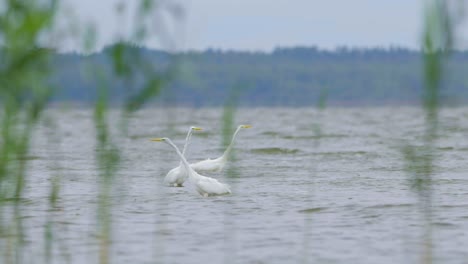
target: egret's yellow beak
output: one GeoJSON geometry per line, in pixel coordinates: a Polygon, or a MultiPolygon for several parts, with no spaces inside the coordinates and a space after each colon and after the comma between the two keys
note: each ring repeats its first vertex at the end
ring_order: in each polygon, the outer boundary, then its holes
{"type": "Polygon", "coordinates": [[[193,127],[192,129],[196,131],[202,131],[203,129],[199,127],[193,127]]]}
{"type": "Polygon", "coordinates": [[[249,125],[242,125],[242,128],[250,128],[253,126],[249,125]]]}
{"type": "Polygon", "coordinates": [[[151,141],[154,141],[161,142],[165,140],[162,138],[152,138],[151,141]]]}

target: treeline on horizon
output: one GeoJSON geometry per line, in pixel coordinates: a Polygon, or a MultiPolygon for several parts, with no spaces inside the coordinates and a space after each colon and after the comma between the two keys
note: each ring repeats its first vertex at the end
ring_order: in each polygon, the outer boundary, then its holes
{"type": "MultiPolygon", "coordinates": [[[[357,49],[344,47],[331,51],[323,50],[313,47],[278,48],[271,52],[251,52],[208,50],[201,52],[187,52],[175,54],[133,46],[127,46],[161,71],[169,65],[175,65],[176,72],[162,88],[159,96],[150,105],[209,106],[221,106],[234,97],[240,106],[312,106],[321,101],[331,105],[396,105],[415,104],[421,101],[424,83],[423,72],[423,57],[421,52],[402,48],[387,48],[357,49]]],[[[137,88],[132,85],[140,81],[130,82],[124,81],[113,73],[109,52],[113,47],[109,47],[100,52],[88,55],[72,54],[55,54],[53,81],[58,90],[52,101],[57,102],[65,101],[86,104],[95,100],[98,82],[90,80],[94,68],[99,67],[103,70],[105,77],[112,89],[112,101],[118,104],[125,93],[137,88]]],[[[468,100],[468,51],[453,51],[447,59],[440,97],[443,103],[450,105],[465,104],[468,100]]]]}

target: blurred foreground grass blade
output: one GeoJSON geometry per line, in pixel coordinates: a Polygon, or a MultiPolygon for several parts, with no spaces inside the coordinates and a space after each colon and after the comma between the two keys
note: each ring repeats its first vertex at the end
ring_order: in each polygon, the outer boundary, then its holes
{"type": "Polygon", "coordinates": [[[39,48],[39,39],[44,36],[52,24],[56,10],[57,1],[19,1],[11,0],[3,3],[0,18],[0,37],[2,44],[0,51],[0,96],[2,111],[1,118],[0,169],[0,218],[0,232],[1,238],[8,237],[8,240],[1,240],[3,261],[7,263],[22,263],[24,255],[23,248],[26,229],[22,222],[22,200],[24,189],[30,141],[34,127],[53,91],[48,81],[50,70],[50,60],[51,52],[43,48],[39,48]],[[3,215],[7,209],[12,209],[12,215],[3,215]],[[13,207],[6,201],[13,201],[13,207]]]}
{"type": "MultiPolygon", "coordinates": [[[[232,134],[235,129],[234,120],[235,122],[235,113],[236,113],[241,95],[243,93],[249,88],[249,84],[245,82],[239,82],[232,87],[226,99],[223,110],[222,119],[222,140],[221,145],[224,150],[230,143],[232,138],[232,134]]],[[[235,156],[234,151],[231,151],[229,159],[235,160],[235,156]]]]}
{"type": "MultiPolygon", "coordinates": [[[[222,128],[221,149],[225,149],[230,144],[232,133],[234,130],[234,121],[240,92],[235,85],[231,90],[226,100],[221,118],[222,128]]],[[[224,263],[233,263],[233,260],[236,259],[236,230],[234,227],[234,220],[229,213],[231,210],[226,204],[224,215],[224,242],[225,246],[224,257],[224,263]]],[[[235,151],[231,151],[229,154],[230,165],[226,168],[226,174],[228,178],[236,177],[237,173],[236,164],[235,151]]],[[[231,183],[231,191],[235,192],[235,185],[231,183]]]]}
{"type": "Polygon", "coordinates": [[[67,242],[62,238],[67,236],[63,230],[58,230],[58,226],[56,223],[60,221],[58,216],[61,214],[63,209],[60,205],[60,199],[61,187],[63,175],[61,171],[60,161],[63,151],[61,150],[62,140],[61,140],[59,127],[54,118],[46,113],[42,120],[43,126],[46,130],[46,137],[48,149],[56,150],[49,154],[52,158],[52,162],[51,166],[52,170],[49,178],[50,182],[50,188],[48,200],[48,207],[44,229],[44,263],[54,263],[54,257],[53,253],[55,249],[60,250],[63,263],[71,263],[71,256],[68,250],[67,242]]]}
{"type": "Polygon", "coordinates": [[[133,112],[141,108],[145,102],[146,102],[158,95],[160,92],[164,83],[163,82],[160,78],[151,78],[146,84],[137,94],[130,97],[127,101],[125,106],[125,110],[128,112],[133,112]]]}
{"type": "MultiPolygon", "coordinates": [[[[104,76],[102,71],[96,71],[101,75],[97,76],[100,83],[98,90],[98,98],[95,105],[94,116],[94,120],[96,128],[97,144],[97,158],[100,176],[99,179],[98,216],[99,236],[99,262],[102,264],[112,263],[110,253],[112,229],[112,206],[110,198],[114,183],[116,174],[120,163],[121,151],[117,145],[112,141],[110,130],[109,117],[109,106],[111,98],[111,88],[110,84],[104,76]]],[[[123,112],[120,129],[126,134],[129,114],[141,108],[143,104],[158,95],[163,86],[173,75],[174,66],[170,64],[166,71],[156,71],[152,62],[146,60],[142,54],[142,50],[134,45],[123,42],[119,42],[110,48],[108,55],[110,57],[113,67],[113,73],[117,80],[113,80],[125,84],[125,96],[123,112]]],[[[152,14],[153,1],[149,0],[142,0],[139,5],[144,10],[137,10],[139,21],[143,21],[152,14]]],[[[143,39],[146,31],[138,29],[138,37],[143,39]]],[[[145,28],[144,23],[137,23],[140,27],[145,28]]]]}
{"type": "Polygon", "coordinates": [[[99,256],[99,263],[103,264],[112,263],[110,259],[110,249],[112,229],[111,212],[112,210],[110,198],[115,175],[119,165],[120,157],[118,148],[112,143],[110,136],[108,120],[108,105],[109,95],[108,86],[99,85],[98,98],[95,105],[94,114],[94,118],[96,133],[96,139],[97,143],[96,156],[99,174],[98,181],[99,188],[97,218],[98,217],[99,256]]]}
{"type": "Polygon", "coordinates": [[[149,61],[141,60],[136,61],[131,71],[132,73],[132,79],[139,79],[143,81],[137,82],[133,85],[129,84],[137,88],[133,93],[129,93],[129,95],[126,99],[124,110],[129,113],[139,110],[143,105],[160,94],[163,88],[173,80],[177,76],[179,69],[179,64],[176,58],[172,57],[168,57],[169,64],[163,67],[157,65],[153,65],[153,62],[149,61]]]}
{"type": "Polygon", "coordinates": [[[425,82],[423,94],[423,105],[425,113],[425,129],[423,137],[423,144],[420,148],[408,144],[402,148],[402,153],[406,161],[405,169],[410,176],[411,185],[418,197],[419,205],[424,220],[423,227],[423,252],[421,256],[421,263],[432,263],[433,259],[432,218],[433,188],[434,165],[436,153],[435,143],[437,138],[438,132],[441,81],[443,74],[443,59],[451,49],[452,43],[452,26],[447,2],[439,0],[427,0],[424,16],[423,49],[423,56],[424,78],[425,82]]]}
{"type": "MultiPolygon", "coordinates": [[[[320,146],[321,140],[323,133],[322,131],[323,113],[327,105],[328,89],[326,86],[320,89],[320,92],[315,105],[317,112],[312,118],[312,126],[313,140],[312,144],[314,148],[318,148],[320,146]]],[[[304,214],[304,221],[305,231],[303,234],[303,242],[302,263],[309,263],[310,261],[309,257],[312,247],[310,241],[312,225],[312,220],[313,214],[304,214]]],[[[311,208],[314,208],[314,202],[315,180],[317,172],[317,168],[315,161],[310,161],[313,165],[311,173],[311,182],[307,186],[308,197],[311,204],[311,208]]]]}
{"type": "MultiPolygon", "coordinates": [[[[248,83],[244,82],[239,82],[232,87],[226,99],[221,118],[222,128],[221,149],[225,150],[231,142],[236,127],[235,123],[236,113],[242,93],[250,87],[248,83]]],[[[237,241],[235,224],[235,220],[229,212],[233,209],[226,205],[224,213],[224,242],[225,246],[224,259],[224,263],[232,263],[237,257],[237,241]]],[[[233,148],[228,157],[229,165],[226,169],[226,177],[232,179],[238,177],[240,174],[238,170],[236,162],[235,149],[233,148]]],[[[236,192],[236,186],[235,182],[230,182],[231,191],[236,192]]],[[[242,121],[243,125],[244,121],[242,121]]]]}
{"type": "MultiPolygon", "coordinates": [[[[22,220],[22,202],[27,182],[26,171],[29,159],[28,154],[32,136],[37,121],[41,118],[41,114],[55,91],[50,84],[50,59],[55,53],[48,49],[41,47],[53,27],[58,1],[54,0],[35,1],[31,0],[9,0],[2,4],[2,13],[0,13],[0,38],[2,42],[0,49],[0,106],[4,109],[0,114],[1,135],[0,146],[0,237],[1,263],[23,263],[25,229],[22,220]]],[[[120,160],[121,153],[111,136],[109,109],[111,102],[111,87],[101,72],[97,70],[99,85],[98,97],[94,110],[94,120],[96,132],[96,157],[99,174],[98,221],[101,263],[110,263],[111,212],[112,208],[110,198],[113,184],[120,160]]],[[[128,89],[135,88],[126,99],[123,112],[132,112],[138,110],[146,102],[157,95],[165,82],[173,76],[172,71],[155,71],[150,63],[145,63],[138,48],[130,48],[123,44],[117,44],[111,52],[113,59],[113,69],[118,77],[128,85],[128,89]]],[[[60,178],[53,176],[51,182],[49,201],[50,210],[44,228],[44,244],[45,262],[53,262],[53,244],[56,238],[53,216],[53,212],[59,198],[60,186],[60,178]]],[[[156,5],[150,0],[142,0],[137,19],[144,22],[156,5]]],[[[94,27],[89,27],[84,38],[84,51],[92,52],[97,38],[94,27]]],[[[140,28],[137,30],[139,38],[143,39],[147,31],[145,23],[137,23],[140,28]]]]}

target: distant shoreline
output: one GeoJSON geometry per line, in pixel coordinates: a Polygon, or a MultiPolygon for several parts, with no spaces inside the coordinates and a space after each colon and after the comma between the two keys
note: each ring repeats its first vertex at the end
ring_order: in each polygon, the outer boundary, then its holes
{"type": "MultiPolygon", "coordinates": [[[[114,72],[115,66],[112,62],[111,46],[101,52],[89,55],[67,54],[53,54],[52,82],[57,89],[52,102],[69,101],[89,103],[95,101],[98,84],[91,78],[95,67],[101,68],[105,83],[109,88],[109,101],[116,103],[123,102],[128,95],[136,95],[141,90],[146,78],[166,78],[165,82],[151,104],[172,103],[196,107],[211,106],[222,106],[235,95],[238,106],[284,106],[297,107],[321,104],[342,106],[367,105],[373,106],[384,105],[408,105],[419,104],[422,98],[425,84],[423,70],[424,63],[422,53],[412,50],[397,47],[388,49],[356,49],[343,47],[332,52],[311,47],[279,48],[270,53],[221,51],[213,50],[176,54],[142,48],[130,45],[126,46],[128,54],[123,62],[134,74],[130,83],[114,72]],[[155,70],[144,76],[140,74],[141,68],[136,67],[134,57],[152,65],[155,70]],[[166,80],[168,68],[172,69],[170,80],[166,80]]],[[[439,98],[442,104],[451,105],[462,105],[468,102],[468,51],[458,52],[453,53],[445,63],[439,98]]]]}

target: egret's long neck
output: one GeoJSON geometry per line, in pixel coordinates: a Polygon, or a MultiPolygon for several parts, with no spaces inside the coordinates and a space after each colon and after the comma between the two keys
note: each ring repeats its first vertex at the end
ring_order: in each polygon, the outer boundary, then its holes
{"type": "MultiPolygon", "coordinates": [[[[190,128],[187,134],[184,146],[182,152],[182,156],[186,157],[185,156],[186,150],[189,144],[190,139],[193,131],[192,128],[190,128]]],[[[179,166],[182,166],[182,161],[181,159],[179,166]]]]}
{"type": "Polygon", "coordinates": [[[238,127],[234,133],[232,137],[231,141],[229,145],[225,151],[222,156],[222,159],[226,160],[229,156],[229,155],[232,150],[234,143],[236,137],[241,128],[242,127],[238,127]]]}
{"type": "Polygon", "coordinates": [[[165,142],[166,142],[174,148],[181,159],[181,161],[185,168],[188,172],[190,177],[195,177],[197,176],[193,169],[191,168],[189,164],[185,158],[179,150],[177,146],[169,139],[166,139],[165,142]]]}

